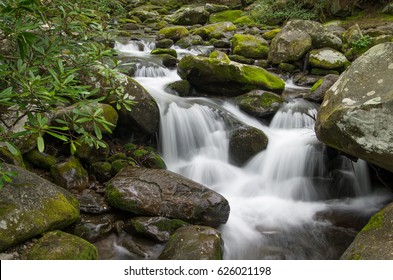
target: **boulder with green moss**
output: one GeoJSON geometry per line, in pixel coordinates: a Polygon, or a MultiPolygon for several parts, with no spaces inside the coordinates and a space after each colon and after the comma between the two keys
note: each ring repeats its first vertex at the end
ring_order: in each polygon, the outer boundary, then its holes
{"type": "Polygon", "coordinates": [[[274,93],[269,92],[260,90],[255,90],[240,96],[236,97],[236,102],[241,110],[253,116],[261,118],[271,115],[275,114],[281,106],[284,101],[282,97],[274,93]]]}
{"type": "Polygon", "coordinates": [[[335,82],[339,79],[339,75],[329,74],[317,81],[311,88],[309,92],[304,95],[304,98],[313,101],[320,103],[323,101],[325,94],[335,82]]]}
{"type": "Polygon", "coordinates": [[[42,152],[42,153],[35,149],[25,154],[24,157],[27,161],[37,167],[49,170],[51,166],[52,166],[58,162],[57,158],[55,156],[42,152]]]}
{"type": "Polygon", "coordinates": [[[225,5],[215,4],[208,3],[205,5],[205,9],[210,13],[217,13],[222,12],[230,9],[229,8],[229,7],[225,5]]]}
{"type": "Polygon", "coordinates": [[[234,32],[237,28],[233,23],[229,22],[218,22],[220,23],[208,24],[210,25],[205,25],[196,29],[192,32],[194,35],[198,35],[202,37],[205,40],[215,39],[230,38],[232,37],[234,32]]]}
{"type": "Polygon", "coordinates": [[[264,89],[279,93],[283,91],[285,87],[284,81],[280,78],[259,67],[232,62],[228,59],[207,58],[205,57],[185,56],[179,63],[178,68],[178,72],[181,78],[189,81],[194,88],[201,92],[212,95],[237,96],[255,89],[264,89]]]}
{"type": "Polygon", "coordinates": [[[183,26],[171,26],[163,28],[158,32],[159,38],[171,39],[175,42],[184,37],[188,36],[189,34],[189,32],[187,28],[183,26]]]}
{"type": "Polygon", "coordinates": [[[90,168],[89,172],[93,175],[95,176],[96,180],[102,183],[106,182],[112,178],[112,167],[110,163],[108,162],[94,162],[90,167],[90,168]]]}
{"type": "Polygon", "coordinates": [[[231,40],[232,50],[232,54],[239,55],[247,58],[260,59],[267,58],[269,50],[268,43],[265,39],[256,36],[245,34],[235,34],[231,40]]]}
{"type": "Polygon", "coordinates": [[[106,145],[104,146],[102,145],[97,147],[94,145],[90,145],[86,143],[82,142],[77,146],[76,155],[78,158],[90,164],[95,163],[93,162],[103,161],[108,157],[110,150],[109,146],[105,141],[101,140],[102,144],[106,145]]]}
{"type": "Polygon", "coordinates": [[[318,113],[316,127],[316,134],[319,139],[326,144],[353,156],[358,157],[393,172],[393,91],[391,86],[393,82],[393,43],[383,43],[372,48],[352,63],[350,67],[341,75],[339,79],[327,92],[318,113]]]}
{"type": "Polygon", "coordinates": [[[181,48],[185,49],[191,46],[197,45],[201,45],[203,44],[203,40],[201,36],[197,35],[190,35],[182,38],[176,42],[176,46],[178,46],[181,48]]]}
{"type": "Polygon", "coordinates": [[[96,247],[92,244],[85,240],[79,237],[60,231],[52,231],[47,233],[35,243],[28,253],[26,258],[29,260],[98,260],[98,253],[96,247]]]}
{"type": "Polygon", "coordinates": [[[67,189],[78,192],[88,188],[89,180],[88,174],[86,170],[85,170],[80,162],[76,157],[73,156],[68,158],[64,161],[57,163],[51,166],[50,171],[52,177],[55,183],[60,186],[67,189]]]}
{"type": "Polygon", "coordinates": [[[221,237],[221,233],[217,230],[213,228],[204,226],[186,226],[180,228],[173,234],[159,257],[162,260],[223,260],[223,241],[221,237]]]}
{"type": "Polygon", "coordinates": [[[154,55],[167,54],[172,56],[176,58],[177,58],[177,53],[175,49],[161,48],[157,48],[153,50],[152,49],[151,54],[154,55]]]}
{"type": "Polygon", "coordinates": [[[6,147],[5,143],[0,143],[0,160],[4,162],[22,167],[25,167],[25,164],[23,160],[22,154],[18,147],[17,148],[14,144],[14,149],[15,149],[14,153],[11,153],[7,146],[6,147]]]}
{"type": "Polygon", "coordinates": [[[208,22],[210,14],[205,8],[204,6],[198,6],[196,7],[183,7],[178,10],[171,16],[171,20],[173,24],[178,25],[186,25],[205,24],[208,22]]]}
{"type": "Polygon", "coordinates": [[[185,80],[179,80],[181,81],[176,81],[167,85],[165,89],[168,92],[179,96],[186,97],[190,95],[191,91],[191,86],[189,82],[185,80]]]}
{"type": "Polygon", "coordinates": [[[135,149],[127,149],[127,154],[141,166],[148,168],[165,169],[166,169],[166,165],[164,161],[153,148],[149,147],[138,147],[135,149]]]}
{"type": "Polygon", "coordinates": [[[11,165],[3,165],[6,171],[12,171],[17,173],[12,182],[5,185],[0,191],[0,252],[11,246],[22,242],[35,236],[50,230],[61,229],[66,227],[75,222],[79,216],[79,204],[76,198],[68,191],[22,168],[11,165]]]}
{"type": "Polygon", "coordinates": [[[175,173],[162,169],[151,169],[139,167],[125,167],[113,178],[107,183],[106,194],[107,199],[112,207],[138,215],[159,216],[183,220],[187,222],[213,226],[217,226],[226,222],[229,215],[229,205],[227,200],[219,194],[209,189],[202,185],[175,173]]]}
{"type": "Polygon", "coordinates": [[[225,22],[233,22],[233,23],[241,17],[242,17],[244,12],[241,10],[227,10],[223,11],[211,14],[209,20],[210,23],[225,22]]]}
{"type": "Polygon", "coordinates": [[[181,220],[175,219],[170,219],[163,217],[136,217],[126,221],[123,228],[127,232],[132,233],[136,233],[140,235],[145,236],[159,242],[167,242],[169,239],[171,234],[179,228],[189,224],[181,220]]]}
{"type": "Polygon", "coordinates": [[[393,260],[393,240],[392,236],[393,228],[393,203],[391,203],[374,215],[371,218],[368,223],[357,235],[352,243],[342,255],[340,259],[347,260],[393,260]]]}
{"type": "Polygon", "coordinates": [[[321,49],[315,49],[311,51],[310,52],[308,60],[309,66],[321,69],[326,69],[330,70],[335,69],[340,69],[342,70],[346,68],[350,63],[346,57],[340,52],[336,50],[329,48],[325,48],[321,49]]]}
{"type": "Polygon", "coordinates": [[[281,32],[281,29],[279,28],[275,28],[277,29],[273,29],[266,32],[262,34],[262,38],[264,38],[266,40],[272,40],[277,34],[281,32]]]}

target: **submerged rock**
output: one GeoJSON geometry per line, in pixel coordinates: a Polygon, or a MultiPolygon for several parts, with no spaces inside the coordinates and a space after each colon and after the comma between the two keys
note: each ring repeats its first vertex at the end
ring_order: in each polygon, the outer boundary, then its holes
{"type": "Polygon", "coordinates": [[[353,156],[358,157],[375,164],[392,172],[393,166],[393,91],[391,86],[393,82],[393,43],[384,43],[372,48],[359,58],[341,75],[339,79],[329,90],[326,94],[317,116],[316,131],[317,137],[326,144],[353,156]]]}
{"type": "Polygon", "coordinates": [[[227,200],[219,194],[205,187],[182,176],[166,170],[154,169],[149,169],[137,167],[125,167],[113,178],[107,184],[107,188],[106,193],[108,201],[113,207],[139,215],[160,216],[178,219],[193,223],[212,226],[217,226],[226,222],[229,215],[229,205],[227,200]]]}
{"type": "Polygon", "coordinates": [[[6,171],[13,171],[19,174],[13,178],[12,183],[6,183],[4,187],[0,191],[0,252],[11,246],[19,243],[49,230],[62,229],[76,221],[79,216],[79,204],[75,197],[66,190],[24,169],[10,165],[4,165],[6,171]]]}
{"type": "Polygon", "coordinates": [[[213,228],[202,226],[186,226],[178,229],[172,236],[159,257],[162,260],[221,260],[223,257],[223,241],[220,232],[213,228]]]}
{"type": "Polygon", "coordinates": [[[53,231],[47,233],[35,243],[29,252],[27,256],[27,260],[98,260],[98,255],[97,250],[94,245],[83,239],[73,235],[60,231],[53,231]]]}
{"type": "Polygon", "coordinates": [[[270,73],[264,69],[256,66],[245,65],[234,62],[230,62],[229,58],[225,59],[186,56],[179,63],[178,68],[178,72],[182,79],[188,80],[195,89],[204,93],[214,95],[235,96],[243,94],[251,90],[258,89],[266,89],[275,92],[281,93],[285,87],[284,81],[280,78],[270,73]]]}

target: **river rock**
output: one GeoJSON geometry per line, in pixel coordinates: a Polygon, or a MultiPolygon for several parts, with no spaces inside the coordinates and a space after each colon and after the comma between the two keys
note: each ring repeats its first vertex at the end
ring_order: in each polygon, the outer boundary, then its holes
{"type": "Polygon", "coordinates": [[[124,223],[124,231],[131,233],[136,233],[145,236],[154,240],[158,242],[167,242],[169,239],[171,234],[179,228],[189,224],[180,220],[174,219],[170,219],[163,217],[136,217],[129,220],[124,223]]]}
{"type": "Polygon", "coordinates": [[[259,90],[255,90],[250,92],[243,95],[237,97],[236,101],[240,109],[245,112],[253,116],[261,118],[271,115],[276,113],[281,106],[284,101],[282,97],[276,94],[270,92],[259,90]]]}
{"type": "Polygon", "coordinates": [[[86,189],[88,190],[85,190],[81,193],[76,195],[80,205],[80,210],[86,213],[97,214],[99,214],[107,212],[111,209],[110,207],[103,196],[90,189],[86,189]]]}
{"type": "Polygon", "coordinates": [[[189,32],[187,28],[183,26],[169,26],[171,27],[167,27],[163,28],[158,32],[159,38],[171,39],[172,40],[175,42],[184,37],[188,36],[189,34],[189,32]]]}
{"type": "Polygon", "coordinates": [[[167,85],[165,89],[169,93],[184,97],[189,96],[191,91],[191,86],[189,82],[185,80],[179,80],[181,81],[176,81],[167,85]]]}
{"type": "Polygon", "coordinates": [[[94,245],[83,239],[73,235],[60,231],[53,231],[47,233],[35,243],[27,255],[27,260],[98,260],[98,255],[97,250],[94,245]]]}
{"type": "MultiPolygon", "coordinates": [[[[100,140],[105,146],[100,146],[96,147],[95,145],[90,146],[90,145],[82,141],[79,141],[80,145],[77,146],[76,155],[78,158],[90,164],[100,161],[104,161],[108,156],[110,151],[109,145],[104,141],[100,140]]],[[[83,139],[79,139],[77,140],[81,140],[83,139]]]]}
{"type": "Polygon", "coordinates": [[[203,44],[203,40],[201,36],[197,35],[190,35],[185,37],[184,37],[179,40],[176,42],[176,46],[178,46],[181,48],[185,49],[191,46],[196,45],[201,45],[203,44]]]}
{"type": "Polygon", "coordinates": [[[392,105],[393,93],[391,85],[393,84],[393,43],[384,43],[372,48],[359,58],[342,74],[337,82],[327,92],[317,117],[316,130],[317,137],[326,144],[353,156],[361,158],[393,172],[393,109],[392,105]]]}
{"type": "Polygon", "coordinates": [[[220,232],[213,228],[202,226],[186,226],[178,229],[172,236],[159,257],[162,260],[222,260],[223,256],[223,241],[220,232]]]}
{"type": "Polygon", "coordinates": [[[223,11],[211,14],[209,18],[209,22],[211,23],[222,22],[231,22],[235,23],[237,20],[243,16],[244,12],[243,10],[226,10],[224,11],[223,11]]]}
{"type": "Polygon", "coordinates": [[[247,58],[260,59],[267,58],[268,53],[269,51],[268,42],[264,39],[260,37],[255,36],[246,34],[235,34],[232,39],[231,43],[232,47],[232,54],[239,55],[247,58]]]}
{"type": "Polygon", "coordinates": [[[309,55],[309,65],[316,68],[323,69],[329,69],[327,70],[336,69],[342,69],[348,66],[350,63],[346,57],[340,52],[330,48],[325,48],[321,49],[316,49],[311,51],[309,55]]]}
{"type": "Polygon", "coordinates": [[[193,223],[212,226],[217,226],[226,222],[229,215],[229,205],[227,200],[219,194],[203,186],[184,177],[166,170],[156,169],[150,169],[135,167],[125,167],[113,178],[107,184],[106,195],[109,203],[114,207],[135,214],[153,216],[160,216],[178,219],[193,223]]]}
{"type": "Polygon", "coordinates": [[[217,13],[227,10],[229,10],[229,7],[225,5],[223,5],[207,3],[205,6],[205,9],[210,13],[217,13]]]}
{"type": "Polygon", "coordinates": [[[324,48],[326,47],[334,49],[340,51],[342,48],[343,41],[337,36],[330,32],[326,31],[322,31],[317,33],[312,37],[313,47],[316,48],[324,48]]]}
{"type": "Polygon", "coordinates": [[[103,239],[107,237],[114,231],[114,226],[115,218],[112,214],[95,215],[91,215],[81,214],[80,219],[65,230],[67,232],[74,235],[84,239],[90,242],[96,242],[103,239]]]}
{"type": "Polygon", "coordinates": [[[17,172],[18,176],[14,177],[12,183],[6,183],[4,187],[0,191],[0,252],[13,245],[17,244],[42,233],[50,230],[61,229],[75,222],[79,216],[79,204],[76,198],[66,190],[22,168],[10,165],[4,164],[5,170],[10,171],[17,172]]]}
{"type": "Polygon", "coordinates": [[[266,135],[260,130],[256,128],[248,126],[241,126],[233,131],[230,135],[229,144],[229,154],[231,158],[236,164],[241,165],[245,163],[258,153],[263,150],[267,148],[268,143],[268,139],[266,135]]]}
{"type": "Polygon", "coordinates": [[[72,156],[64,161],[58,163],[54,165],[50,168],[51,175],[55,183],[60,186],[67,189],[78,192],[78,191],[82,191],[88,187],[89,180],[87,171],[83,167],[80,162],[77,158],[72,156]]]}
{"type": "Polygon", "coordinates": [[[232,37],[234,32],[237,28],[232,22],[219,22],[221,23],[216,23],[202,26],[202,27],[196,29],[192,32],[194,35],[198,35],[202,37],[205,40],[215,39],[230,38],[232,37]]]}
{"type": "Polygon", "coordinates": [[[172,16],[172,23],[176,25],[189,25],[202,24],[206,24],[208,21],[210,13],[206,11],[205,7],[203,6],[200,6],[196,7],[183,7],[176,11],[172,16]]]}
{"type": "Polygon", "coordinates": [[[304,95],[304,98],[313,101],[320,103],[323,101],[325,94],[335,82],[339,79],[339,75],[329,74],[317,81],[311,88],[309,92],[304,95]]]}
{"type": "Polygon", "coordinates": [[[194,88],[201,92],[212,95],[237,96],[255,89],[264,89],[280,93],[284,90],[285,84],[282,79],[270,73],[264,69],[256,66],[245,65],[231,61],[226,56],[226,59],[211,58],[187,56],[180,60],[178,67],[178,72],[181,78],[189,81],[194,88]]]}
{"type": "Polygon", "coordinates": [[[44,152],[42,153],[35,149],[25,154],[24,157],[27,161],[37,167],[49,170],[51,166],[57,163],[58,159],[54,156],[51,155],[44,152]]]}
{"type": "Polygon", "coordinates": [[[355,238],[351,245],[347,249],[342,256],[341,259],[348,260],[393,260],[393,239],[392,235],[393,229],[393,203],[391,203],[376,214],[370,219],[368,223],[355,238]]]}

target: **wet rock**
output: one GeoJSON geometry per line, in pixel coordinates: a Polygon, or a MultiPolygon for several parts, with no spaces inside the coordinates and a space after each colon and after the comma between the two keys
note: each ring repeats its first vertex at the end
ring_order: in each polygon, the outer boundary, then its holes
{"type": "Polygon", "coordinates": [[[91,146],[88,144],[81,141],[79,141],[80,145],[77,146],[76,155],[81,160],[90,164],[100,161],[103,161],[108,157],[110,150],[109,146],[105,141],[101,140],[101,141],[105,146],[101,145],[97,147],[93,145],[91,146]]]}
{"type": "Polygon", "coordinates": [[[187,56],[179,61],[178,72],[181,78],[189,81],[194,88],[201,92],[212,95],[237,96],[254,89],[266,89],[275,92],[283,92],[285,85],[282,79],[270,73],[262,68],[254,66],[240,64],[235,62],[230,62],[229,58],[224,59],[187,56]]]}
{"type": "Polygon", "coordinates": [[[261,118],[264,117],[275,114],[281,106],[284,101],[281,96],[270,92],[259,90],[255,90],[240,96],[236,97],[236,102],[241,110],[253,116],[261,118]]]}
{"type": "Polygon", "coordinates": [[[156,42],[156,47],[159,48],[169,48],[174,45],[174,41],[171,39],[161,39],[156,42]]]}
{"type": "Polygon", "coordinates": [[[247,58],[251,58],[258,59],[267,58],[269,50],[268,43],[265,39],[251,35],[243,34],[235,34],[232,39],[231,44],[232,42],[232,54],[239,55],[247,58]]]}
{"type": "Polygon", "coordinates": [[[393,259],[392,251],[393,251],[392,235],[393,227],[393,204],[391,203],[372,217],[364,228],[357,235],[354,240],[341,257],[341,259],[348,260],[389,260],[393,259]]]}
{"type": "Polygon", "coordinates": [[[90,173],[95,176],[96,180],[101,183],[105,183],[106,182],[112,178],[112,173],[111,171],[112,167],[110,163],[108,162],[94,162],[90,167],[90,173]]]}
{"type": "Polygon", "coordinates": [[[129,220],[125,222],[124,229],[127,232],[132,233],[136,233],[147,237],[159,242],[167,242],[169,239],[171,234],[175,231],[180,227],[188,225],[188,223],[180,220],[174,219],[170,219],[162,217],[137,217],[129,220]]]}
{"type": "Polygon", "coordinates": [[[256,128],[247,126],[242,126],[230,133],[229,148],[229,153],[231,158],[236,164],[241,165],[245,163],[258,153],[266,148],[268,144],[268,139],[266,135],[260,130],[256,128]]]}
{"type": "Polygon", "coordinates": [[[223,257],[223,241],[220,232],[213,228],[201,226],[186,226],[178,229],[171,237],[164,250],[158,258],[162,260],[221,260],[223,257]]]}
{"type": "Polygon", "coordinates": [[[75,223],[71,226],[66,229],[67,232],[74,235],[93,243],[103,239],[109,236],[113,232],[114,220],[115,220],[114,216],[109,214],[99,215],[91,215],[81,214],[80,220],[75,223]]]}
{"type": "Polygon", "coordinates": [[[175,68],[179,60],[173,56],[168,54],[161,54],[159,55],[162,60],[162,64],[166,67],[169,68],[175,68]]]}
{"type": "Polygon", "coordinates": [[[189,34],[189,32],[187,28],[183,26],[169,26],[171,27],[166,27],[161,29],[158,33],[159,37],[161,38],[170,39],[174,41],[175,42],[184,37],[188,36],[189,34]]]}
{"type": "Polygon", "coordinates": [[[83,167],[78,159],[72,156],[63,162],[58,163],[54,165],[50,168],[51,175],[55,183],[60,186],[69,190],[76,191],[81,191],[88,188],[89,179],[87,171],[83,167]]]}
{"type": "Polygon", "coordinates": [[[126,150],[128,155],[134,160],[141,166],[148,168],[162,169],[166,169],[166,165],[164,161],[153,148],[149,147],[145,147],[132,145],[125,145],[124,147],[126,150]]]}
{"type": "Polygon", "coordinates": [[[60,231],[53,231],[47,233],[41,238],[36,242],[29,252],[27,256],[27,260],[94,260],[98,259],[98,255],[97,250],[92,244],[85,240],[76,236],[60,231]]]}
{"type": "Polygon", "coordinates": [[[35,166],[41,168],[49,170],[51,166],[57,163],[57,158],[51,155],[44,152],[42,153],[35,149],[25,154],[24,157],[26,160],[35,166]]]}
{"type": "Polygon", "coordinates": [[[347,67],[350,63],[344,55],[340,52],[330,48],[325,48],[321,49],[316,49],[311,51],[309,55],[309,65],[316,68],[323,69],[329,69],[327,70],[336,69],[343,69],[347,67]]]}
{"type": "Polygon", "coordinates": [[[203,6],[199,6],[197,7],[185,7],[181,8],[175,12],[172,16],[172,23],[176,25],[189,25],[202,24],[206,24],[209,18],[210,13],[206,11],[205,7],[203,6]]]}
{"type": "Polygon", "coordinates": [[[199,184],[179,175],[166,170],[158,169],[150,169],[135,167],[125,167],[112,179],[107,184],[107,190],[106,194],[109,204],[116,208],[136,214],[142,215],[157,216],[179,219],[192,223],[214,226],[227,222],[229,213],[229,206],[227,200],[217,193],[199,184]]]}
{"type": "Polygon", "coordinates": [[[203,44],[203,40],[201,36],[197,35],[191,35],[184,37],[177,41],[176,44],[178,46],[181,48],[185,49],[191,46],[196,45],[201,45],[203,44]]]}
{"type": "Polygon", "coordinates": [[[229,22],[222,22],[218,23],[212,24],[202,26],[202,27],[195,29],[192,33],[192,34],[201,36],[203,39],[207,41],[211,39],[215,39],[230,38],[233,36],[234,32],[237,28],[233,23],[229,22]]]}
{"type": "Polygon", "coordinates": [[[391,85],[393,81],[393,43],[384,43],[372,48],[359,58],[341,75],[339,79],[327,92],[317,117],[316,130],[317,137],[323,142],[328,145],[353,156],[358,157],[375,164],[392,172],[393,168],[393,144],[392,93],[391,85]]]}
{"type": "Polygon", "coordinates": [[[304,98],[313,101],[320,103],[323,101],[325,94],[335,82],[339,79],[339,75],[330,74],[319,80],[313,85],[308,93],[304,95],[304,98]]]}
{"type": "Polygon", "coordinates": [[[177,58],[177,54],[176,50],[172,49],[167,49],[157,48],[153,50],[152,49],[151,54],[154,55],[167,54],[172,56],[176,58],[177,58]]]}
{"type": "Polygon", "coordinates": [[[0,251],[47,231],[57,229],[61,229],[75,222],[79,215],[79,204],[75,197],[66,190],[22,168],[10,165],[4,165],[5,170],[17,172],[18,176],[14,177],[12,183],[6,183],[0,193],[0,251]]]}
{"type": "Polygon", "coordinates": [[[170,93],[175,94],[179,96],[185,97],[190,95],[191,90],[191,86],[189,82],[185,80],[180,80],[182,81],[178,81],[168,84],[166,87],[166,91],[170,93]]]}
{"type": "Polygon", "coordinates": [[[78,199],[80,206],[80,210],[86,213],[97,214],[108,212],[110,209],[110,207],[103,196],[91,190],[84,190],[81,194],[77,194],[76,197],[78,199]]]}

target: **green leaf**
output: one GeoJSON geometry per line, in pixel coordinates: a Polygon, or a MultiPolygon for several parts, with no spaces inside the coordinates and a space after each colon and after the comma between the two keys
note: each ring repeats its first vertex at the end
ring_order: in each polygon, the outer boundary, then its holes
{"type": "Polygon", "coordinates": [[[13,143],[6,141],[5,142],[5,143],[8,149],[11,153],[11,154],[15,156],[19,156],[20,155],[20,151],[19,150],[13,143]]]}
{"type": "Polygon", "coordinates": [[[41,153],[44,152],[45,147],[44,140],[42,136],[39,136],[37,139],[37,143],[38,149],[41,153]]]}
{"type": "Polygon", "coordinates": [[[96,123],[93,124],[95,125],[93,125],[96,136],[100,141],[102,139],[102,135],[101,131],[96,123]]]}
{"type": "Polygon", "coordinates": [[[53,135],[52,136],[57,138],[65,142],[69,141],[67,140],[69,139],[65,136],[54,132],[48,131],[45,132],[49,134],[49,135],[53,135]]]}
{"type": "Polygon", "coordinates": [[[70,148],[72,156],[74,153],[75,155],[76,150],[76,146],[75,146],[74,142],[71,142],[70,144],[70,148]]]}

